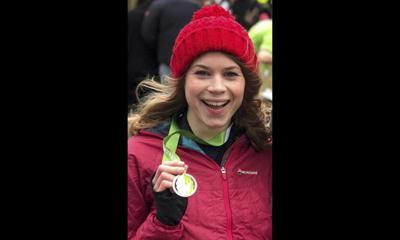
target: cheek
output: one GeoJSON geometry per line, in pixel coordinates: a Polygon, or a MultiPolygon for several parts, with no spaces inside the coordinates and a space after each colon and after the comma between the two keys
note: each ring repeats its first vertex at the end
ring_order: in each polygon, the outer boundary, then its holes
{"type": "Polygon", "coordinates": [[[189,106],[193,104],[199,93],[198,92],[197,87],[192,84],[189,84],[185,86],[185,94],[186,100],[189,106]]]}
{"type": "Polygon", "coordinates": [[[242,103],[244,96],[244,92],[245,84],[243,83],[239,84],[237,84],[233,90],[232,93],[233,91],[234,96],[240,104],[242,103]]]}

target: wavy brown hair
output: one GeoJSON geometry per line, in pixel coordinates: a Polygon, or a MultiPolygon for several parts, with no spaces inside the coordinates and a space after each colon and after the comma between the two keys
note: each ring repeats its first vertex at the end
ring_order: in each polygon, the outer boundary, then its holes
{"type": "MultiPolygon", "coordinates": [[[[171,116],[184,110],[188,105],[185,97],[184,88],[186,75],[184,75],[177,79],[168,78],[165,84],[161,84],[152,79],[148,79],[141,82],[136,89],[137,97],[140,90],[150,90],[151,92],[142,98],[138,100],[138,104],[135,110],[128,115],[128,135],[134,135],[141,129],[154,127],[163,122],[169,120],[171,116]]],[[[243,73],[245,80],[245,86],[243,102],[236,112],[232,117],[232,121],[235,126],[245,129],[245,133],[257,152],[269,146],[272,141],[272,132],[269,124],[271,111],[261,99],[259,94],[262,83],[258,73],[249,71],[247,67],[239,60],[234,56],[224,53],[239,65],[243,73]]]]}

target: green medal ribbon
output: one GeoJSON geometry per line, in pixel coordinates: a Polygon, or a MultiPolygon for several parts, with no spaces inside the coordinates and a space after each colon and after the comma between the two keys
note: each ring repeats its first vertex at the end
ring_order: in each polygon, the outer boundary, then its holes
{"type": "Polygon", "coordinates": [[[163,143],[163,148],[164,152],[162,161],[180,161],[179,157],[176,153],[177,145],[178,147],[179,139],[181,134],[202,144],[214,146],[220,146],[224,144],[227,140],[230,131],[230,127],[226,130],[216,135],[210,139],[206,141],[196,136],[191,132],[187,130],[182,130],[178,128],[177,124],[175,119],[172,119],[171,124],[168,135],[164,138],[163,143]]]}
{"type": "MultiPolygon", "coordinates": [[[[231,127],[226,130],[218,134],[212,138],[210,140],[206,141],[196,136],[192,132],[185,130],[180,130],[176,122],[175,118],[172,118],[171,124],[168,135],[163,140],[163,155],[162,162],[171,161],[180,161],[179,157],[176,153],[177,145],[178,147],[179,139],[181,134],[202,144],[206,144],[214,146],[221,146],[227,141],[231,127]]],[[[185,173],[175,177],[173,183],[173,188],[175,193],[183,197],[187,197],[193,195],[197,188],[197,183],[194,178],[194,177],[189,174],[185,173]]]]}

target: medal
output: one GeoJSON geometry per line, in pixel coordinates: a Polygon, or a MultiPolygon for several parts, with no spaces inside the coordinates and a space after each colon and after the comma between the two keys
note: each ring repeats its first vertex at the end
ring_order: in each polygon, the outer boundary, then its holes
{"type": "MultiPolygon", "coordinates": [[[[201,143],[210,145],[215,146],[220,146],[227,141],[231,127],[231,126],[225,131],[215,136],[211,139],[207,141],[203,141],[203,140],[197,137],[192,133],[188,131],[179,129],[176,122],[173,117],[171,124],[168,135],[163,139],[163,155],[162,162],[171,161],[180,161],[180,157],[176,153],[177,148],[180,136],[182,134],[189,138],[201,143]]],[[[193,176],[187,173],[183,173],[185,174],[175,176],[172,183],[172,188],[174,193],[182,197],[190,197],[196,192],[197,188],[197,182],[193,176]]]]}
{"type": "MultiPolygon", "coordinates": [[[[180,157],[176,153],[176,151],[180,136],[180,132],[175,121],[172,121],[168,136],[164,138],[163,143],[163,157],[162,162],[170,161],[180,161],[180,157]]],[[[191,196],[196,192],[197,188],[197,182],[193,176],[187,173],[183,173],[185,174],[175,176],[172,183],[172,188],[173,192],[179,196],[183,197],[187,197],[191,196]]]]}
{"type": "Polygon", "coordinates": [[[197,183],[195,179],[192,175],[186,173],[184,174],[175,176],[172,183],[172,187],[174,192],[178,195],[182,197],[189,197],[193,195],[196,192],[197,188],[197,183]]]}

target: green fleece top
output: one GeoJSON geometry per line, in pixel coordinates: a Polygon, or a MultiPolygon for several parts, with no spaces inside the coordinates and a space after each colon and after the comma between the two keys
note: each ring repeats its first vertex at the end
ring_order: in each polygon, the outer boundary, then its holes
{"type": "Polygon", "coordinates": [[[266,50],[271,53],[272,53],[272,20],[262,20],[258,22],[249,30],[249,35],[252,41],[257,52],[259,52],[259,50],[266,50]]]}

